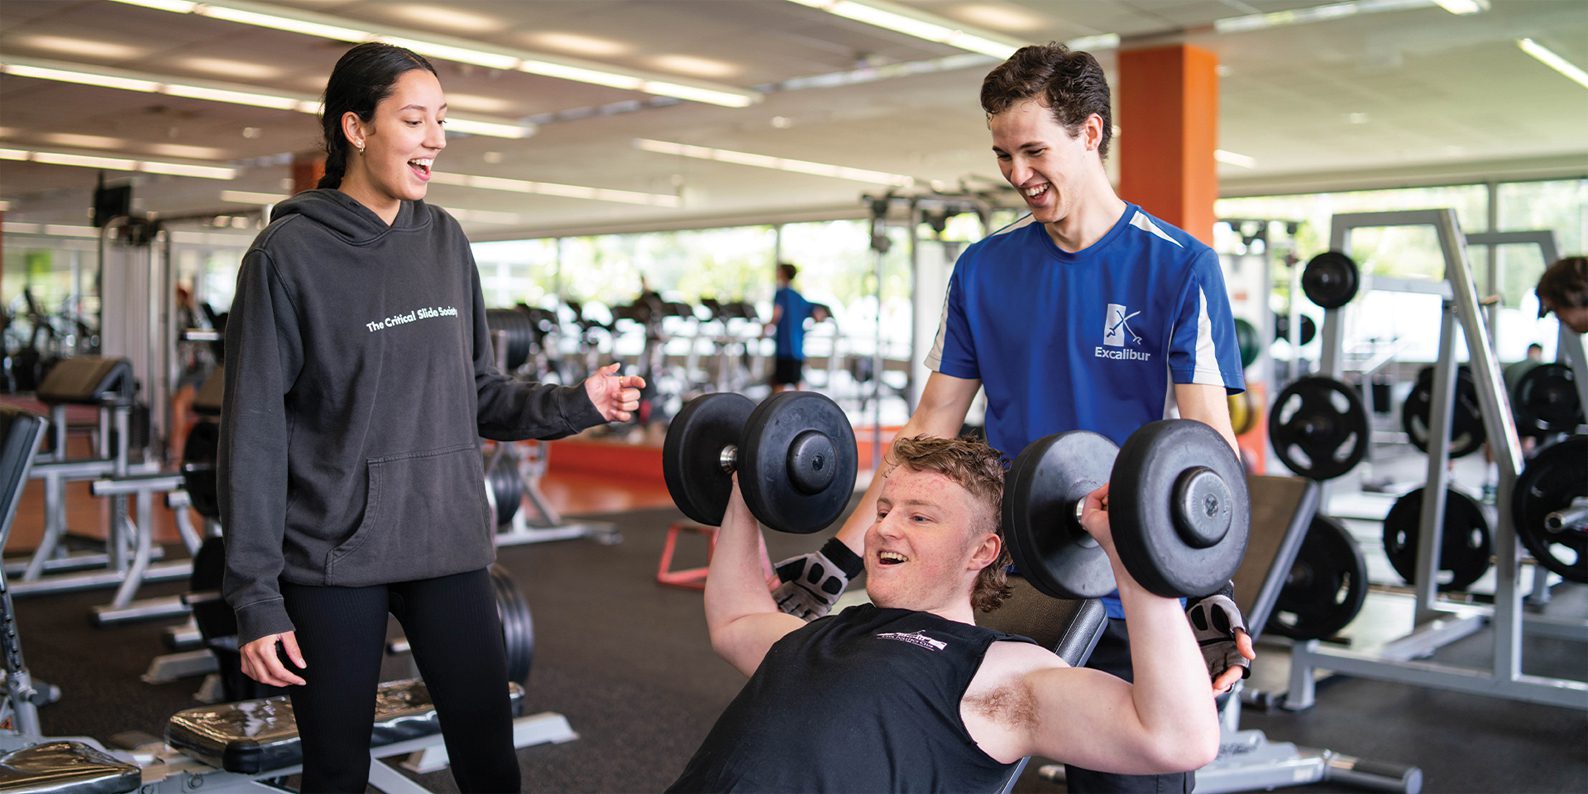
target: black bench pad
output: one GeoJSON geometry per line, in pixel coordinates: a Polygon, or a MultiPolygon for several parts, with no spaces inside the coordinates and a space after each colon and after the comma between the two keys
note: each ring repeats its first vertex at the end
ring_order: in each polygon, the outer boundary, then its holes
{"type": "MultiPolygon", "coordinates": [[[[166,726],[166,740],[172,747],[189,756],[231,772],[249,775],[301,765],[301,747],[290,700],[283,696],[188,709],[173,715],[166,726]]],[[[372,748],[439,734],[441,727],[426,687],[419,678],[382,683],[377,692],[375,719],[371,740],[372,748]]],[[[522,708],[523,688],[516,683],[508,684],[515,715],[522,708]]]]}
{"type": "Polygon", "coordinates": [[[137,790],[142,784],[142,773],[138,766],[120,761],[98,749],[80,742],[59,740],[46,742],[0,754],[0,789],[8,793],[25,792],[44,794],[118,794],[137,790]]]}

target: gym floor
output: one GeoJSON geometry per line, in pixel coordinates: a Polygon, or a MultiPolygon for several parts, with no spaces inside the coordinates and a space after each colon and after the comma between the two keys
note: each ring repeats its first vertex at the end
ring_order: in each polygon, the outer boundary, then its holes
{"type": "MultiPolygon", "coordinates": [[[[622,511],[602,513],[624,536],[618,545],[571,541],[503,548],[499,556],[527,594],[534,610],[536,648],[526,712],[555,711],[565,715],[581,738],[568,744],[527,748],[519,752],[526,791],[655,792],[670,784],[743,680],[709,650],[699,592],[657,585],[653,579],[668,525],[682,517],[673,507],[639,508],[657,498],[649,485],[625,498],[623,486],[607,481],[605,499],[622,511]]],[[[1263,729],[1272,739],[1423,768],[1427,792],[1588,792],[1588,720],[1578,711],[1357,679],[1335,678],[1320,686],[1318,705],[1305,713],[1245,711],[1241,727],[1263,729]]],[[[42,710],[44,730],[53,735],[88,735],[110,744],[160,734],[169,714],[195,705],[196,678],[153,687],[138,680],[151,658],[166,651],[159,622],[96,630],[86,620],[89,608],[108,599],[108,590],[21,599],[17,603],[26,660],[35,677],[62,687],[62,699],[42,710]]],[[[1523,652],[1526,673],[1588,678],[1588,656],[1577,643],[1529,638],[1523,652]]],[[[1349,633],[1359,636],[1400,634],[1409,626],[1405,599],[1375,593],[1349,633]]],[[[1289,671],[1286,648],[1265,641],[1251,685],[1259,690],[1282,692],[1289,671]]],[[[1435,659],[1482,667],[1487,661],[1493,636],[1486,630],[1440,651],[1435,659]]],[[[1588,617],[1588,587],[1560,587],[1548,614],[1588,617]]],[[[816,547],[821,538],[768,535],[771,559],[816,547]]],[[[701,564],[705,547],[697,536],[683,535],[675,568],[701,564]]],[[[1018,787],[1024,791],[1062,792],[1062,787],[1037,778],[1035,761],[1018,787]]],[[[562,508],[566,494],[583,489],[548,476],[545,491],[562,508]]],[[[457,790],[445,772],[419,778],[437,792],[457,790]]],[[[408,661],[400,657],[387,660],[387,678],[408,676],[408,661]]],[[[144,595],[175,594],[181,584],[149,585],[144,595]]],[[[1373,561],[1376,547],[1364,539],[1364,552],[1373,561]]]]}

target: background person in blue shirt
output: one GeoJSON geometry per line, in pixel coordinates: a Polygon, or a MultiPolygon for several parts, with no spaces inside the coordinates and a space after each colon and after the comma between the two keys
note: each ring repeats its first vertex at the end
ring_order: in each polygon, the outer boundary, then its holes
{"type": "MultiPolygon", "coordinates": [[[[1245,390],[1233,320],[1218,258],[1209,245],[1117,196],[1104,169],[1113,128],[1107,79],[1093,55],[1052,44],[1023,47],[984,78],[981,100],[1001,174],[1025,201],[1031,214],[965,249],[951,274],[938,334],[925,362],[932,371],[914,413],[898,435],[956,436],[978,391],[985,389],[987,442],[1011,459],[1032,442],[1056,432],[1088,429],[1121,444],[1145,423],[1176,415],[1208,423],[1235,446],[1226,395],[1245,390]]],[[[838,535],[819,551],[780,563],[776,599],[784,610],[807,618],[826,612],[862,567],[860,552],[881,488],[895,464],[890,457],[838,535]]],[[[1233,629],[1221,638],[1198,635],[1219,690],[1242,677],[1245,660],[1253,657],[1248,636],[1233,629]]],[[[1190,775],[1160,778],[1107,775],[1071,768],[1070,791],[1190,791],[1190,775]]],[[[1105,599],[1111,622],[1089,665],[1131,681],[1129,647],[1121,604],[1117,596],[1105,599]]]]}
{"type": "Polygon", "coordinates": [[[774,337],[774,370],[770,381],[773,393],[791,389],[799,390],[801,384],[805,359],[804,346],[804,324],[807,318],[822,320],[821,308],[806,299],[790,285],[797,273],[797,268],[791,263],[778,263],[776,270],[777,289],[774,294],[772,318],[766,326],[766,332],[774,337]]]}

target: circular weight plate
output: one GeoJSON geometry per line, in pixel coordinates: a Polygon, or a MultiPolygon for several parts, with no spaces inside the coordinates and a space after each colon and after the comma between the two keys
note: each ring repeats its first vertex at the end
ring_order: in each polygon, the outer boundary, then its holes
{"type": "MultiPolygon", "coordinates": [[[[1447,490],[1443,527],[1441,531],[1439,589],[1449,591],[1464,591],[1482,577],[1491,565],[1492,545],[1490,528],[1478,503],[1457,491],[1447,490]]],[[[1420,522],[1425,489],[1420,488],[1407,493],[1395,502],[1384,520],[1383,539],[1386,554],[1393,568],[1408,583],[1414,583],[1420,522]]]]}
{"type": "MultiPolygon", "coordinates": [[[[710,526],[720,526],[732,489],[731,472],[723,470],[720,454],[727,445],[738,445],[755,404],[743,395],[728,393],[714,393],[698,397],[686,404],[669,425],[663,446],[663,472],[668,491],[681,511],[692,520],[710,526]]],[[[741,462],[744,453],[741,445],[739,452],[741,462]]]]}
{"type": "Polygon", "coordinates": [[[212,535],[205,538],[193,558],[189,582],[189,591],[195,593],[210,591],[218,591],[222,589],[225,569],[225,549],[224,540],[219,536],[212,535]]]}
{"type": "MultiPolygon", "coordinates": [[[[1452,404],[1449,455],[1453,458],[1468,455],[1481,448],[1485,439],[1485,429],[1479,405],[1476,387],[1464,366],[1458,371],[1454,399],[1452,404]]],[[[1425,453],[1429,446],[1431,414],[1433,395],[1433,369],[1429,367],[1420,371],[1414,386],[1402,408],[1402,424],[1412,444],[1425,453]]]]}
{"type": "Polygon", "coordinates": [[[1069,599],[1096,598],[1112,592],[1116,586],[1106,554],[1075,520],[1075,504],[1107,481],[1119,448],[1103,435],[1086,431],[1075,431],[1047,436],[1028,445],[1017,457],[1006,475],[1002,511],[1002,530],[1018,573],[1025,577],[1035,588],[1052,597],[1069,599]]]}
{"type": "Polygon", "coordinates": [[[1368,588],[1366,563],[1356,543],[1340,523],[1326,516],[1315,515],[1266,626],[1269,631],[1294,639],[1327,639],[1342,630],[1361,610],[1368,588]]]}
{"type": "Polygon", "coordinates": [[[1359,281],[1358,267],[1350,257],[1338,251],[1328,251],[1313,257],[1306,265],[1301,278],[1303,293],[1317,305],[1326,309],[1338,308],[1348,304],[1358,291],[1359,281]]]}
{"type": "Polygon", "coordinates": [[[218,424],[209,420],[194,424],[184,443],[181,469],[184,489],[188,494],[191,505],[200,515],[213,520],[220,520],[216,463],[218,456],[218,424]]]}
{"type": "Polygon", "coordinates": [[[1243,367],[1250,367],[1258,358],[1260,351],[1258,332],[1255,326],[1246,320],[1237,318],[1234,322],[1236,338],[1240,356],[1243,367]]]}
{"type": "Polygon", "coordinates": [[[1551,532],[1544,522],[1549,514],[1572,506],[1574,501],[1588,497],[1588,436],[1576,435],[1540,450],[1528,463],[1516,483],[1511,500],[1512,512],[1519,537],[1532,555],[1547,569],[1573,582],[1588,583],[1588,528],[1568,526],[1551,532]]]}
{"type": "Polygon", "coordinates": [[[526,685],[531,669],[534,650],[534,635],[532,615],[527,599],[518,587],[507,570],[500,565],[494,563],[489,569],[496,601],[497,610],[502,626],[509,680],[526,685]]]}
{"type": "Polygon", "coordinates": [[[775,394],[757,406],[745,424],[739,460],[740,484],[749,510],[767,527],[784,532],[807,535],[828,527],[841,516],[852,497],[858,468],[858,454],[852,425],[841,407],[820,393],[791,391],[775,394]]]}
{"type": "MultiPolygon", "coordinates": [[[[1309,315],[1301,314],[1299,322],[1299,338],[1293,341],[1299,345],[1305,345],[1309,343],[1315,338],[1317,330],[1316,322],[1309,315]]],[[[1275,328],[1274,342],[1283,341],[1289,342],[1290,324],[1288,315],[1278,314],[1274,316],[1275,328]]]]}
{"type": "Polygon", "coordinates": [[[1257,425],[1260,411],[1250,391],[1244,391],[1239,394],[1229,395],[1227,399],[1231,418],[1233,432],[1238,436],[1248,432],[1257,425]]]}
{"type": "MultiPolygon", "coordinates": [[[[511,445],[485,474],[486,493],[494,516],[495,526],[502,527],[511,523],[521,507],[524,489],[522,480],[519,475],[517,457],[511,451],[511,445]]],[[[484,460],[488,466],[492,463],[493,454],[487,453],[484,460]]]]}
{"type": "Polygon", "coordinates": [[[1275,400],[1268,419],[1271,442],[1280,461],[1296,474],[1316,480],[1332,479],[1350,471],[1366,455],[1369,436],[1368,415],[1356,390],[1334,379],[1320,376],[1310,376],[1299,379],[1285,388],[1275,400]]]}
{"type": "Polygon", "coordinates": [[[1518,378],[1511,392],[1513,409],[1516,415],[1519,431],[1526,435],[1541,436],[1562,432],[1570,432],[1584,422],[1584,413],[1576,387],[1574,374],[1568,365],[1556,363],[1546,363],[1530,368],[1518,378]]]}
{"type": "Polygon", "coordinates": [[[1115,543],[1122,562],[1135,579],[1148,590],[1164,597],[1195,596],[1215,592],[1228,582],[1239,566],[1247,544],[1250,514],[1246,475],[1234,451],[1218,432],[1198,421],[1181,419],[1152,422],[1130,435],[1114,462],[1110,476],[1109,507],[1115,543]],[[1178,515],[1182,477],[1194,471],[1202,481],[1211,476],[1219,480],[1218,488],[1200,487],[1190,515],[1178,515]],[[1219,541],[1202,549],[1187,543],[1180,527],[1190,521],[1201,527],[1223,527],[1223,534],[1219,541]]]}

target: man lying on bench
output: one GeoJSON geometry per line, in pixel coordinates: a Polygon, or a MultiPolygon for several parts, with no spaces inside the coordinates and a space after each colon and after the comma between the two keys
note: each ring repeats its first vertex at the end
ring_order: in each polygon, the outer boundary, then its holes
{"type": "Polygon", "coordinates": [[[1153,595],[1131,579],[1116,555],[1108,522],[1106,486],[1086,497],[1082,522],[1111,560],[1127,615],[1135,673],[1134,684],[1095,670],[1073,668],[1028,639],[975,626],[973,608],[991,611],[1006,597],[1008,556],[998,532],[1004,473],[997,453],[978,440],[899,438],[892,449],[900,465],[889,474],[864,545],[869,603],[808,623],[779,611],[762,576],[759,529],[735,484],[708,572],[704,607],[714,650],[750,678],[670,790],[679,791],[996,791],[1020,758],[1035,754],[1120,773],[1158,773],[1196,769],[1214,759],[1220,735],[1213,696],[1203,659],[1178,601],[1153,595]]]}

